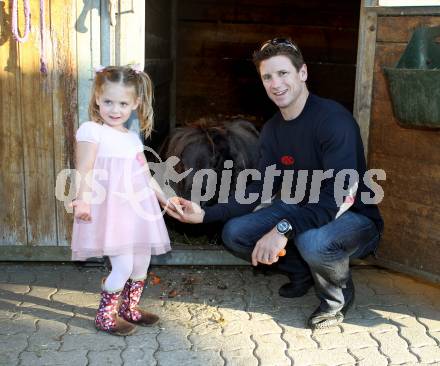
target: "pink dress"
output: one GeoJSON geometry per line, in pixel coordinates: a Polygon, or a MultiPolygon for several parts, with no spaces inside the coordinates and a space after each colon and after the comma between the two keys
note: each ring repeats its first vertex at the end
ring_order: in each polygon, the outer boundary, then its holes
{"type": "Polygon", "coordinates": [[[98,145],[98,149],[92,176],[89,182],[92,188],[91,203],[91,222],[74,219],[72,238],[72,260],[84,260],[91,257],[112,256],[128,254],[141,255],[158,255],[171,251],[169,236],[163,219],[163,215],[154,191],[149,186],[150,175],[146,173],[138,159],[139,154],[143,154],[143,146],[138,136],[132,132],[123,132],[95,122],[84,122],[77,131],[76,140],[94,143],[98,145]]]}

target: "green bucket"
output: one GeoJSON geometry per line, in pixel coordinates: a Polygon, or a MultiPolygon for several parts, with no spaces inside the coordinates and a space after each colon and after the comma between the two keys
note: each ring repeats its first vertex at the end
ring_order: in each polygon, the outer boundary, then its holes
{"type": "Polygon", "coordinates": [[[419,127],[440,128],[440,26],[435,27],[420,27],[415,30],[403,54],[395,67],[383,67],[384,71],[387,77],[395,116],[397,117],[401,125],[407,127],[419,127]]]}

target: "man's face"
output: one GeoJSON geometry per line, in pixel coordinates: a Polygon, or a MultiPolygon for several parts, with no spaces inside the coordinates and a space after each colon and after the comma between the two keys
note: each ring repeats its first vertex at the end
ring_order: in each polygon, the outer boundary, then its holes
{"type": "Polygon", "coordinates": [[[281,55],[277,55],[261,62],[259,69],[261,78],[266,91],[269,98],[279,107],[282,112],[295,108],[295,104],[302,95],[308,91],[305,83],[307,79],[307,69],[305,63],[298,72],[288,57],[281,55]]]}

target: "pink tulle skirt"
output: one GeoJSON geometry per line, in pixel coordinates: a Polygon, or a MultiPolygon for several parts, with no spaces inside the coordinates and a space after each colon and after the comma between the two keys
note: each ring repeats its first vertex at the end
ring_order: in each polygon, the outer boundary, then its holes
{"type": "Polygon", "coordinates": [[[95,164],[92,183],[91,223],[74,218],[72,238],[72,260],[84,260],[91,257],[113,256],[129,254],[140,255],[158,255],[171,251],[169,236],[163,218],[163,214],[154,192],[148,185],[150,179],[142,168],[141,164],[135,159],[108,157],[97,157],[95,164]]]}

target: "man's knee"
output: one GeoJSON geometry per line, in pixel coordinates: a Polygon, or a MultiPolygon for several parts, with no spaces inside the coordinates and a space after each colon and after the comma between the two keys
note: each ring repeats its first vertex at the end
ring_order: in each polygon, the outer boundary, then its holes
{"type": "Polygon", "coordinates": [[[313,229],[309,231],[300,235],[295,239],[295,243],[300,254],[305,261],[310,266],[319,266],[325,264],[328,260],[334,246],[329,238],[323,235],[320,235],[316,229],[313,229]]]}
{"type": "Polygon", "coordinates": [[[225,246],[229,249],[234,250],[234,248],[238,245],[239,239],[240,238],[242,234],[242,230],[241,226],[237,221],[237,219],[232,219],[228,221],[227,221],[223,228],[222,233],[222,239],[225,246]]]}

